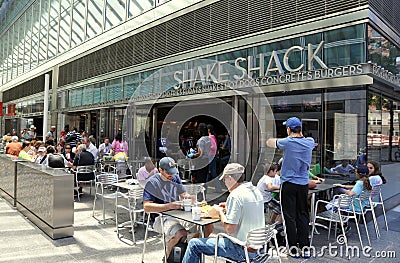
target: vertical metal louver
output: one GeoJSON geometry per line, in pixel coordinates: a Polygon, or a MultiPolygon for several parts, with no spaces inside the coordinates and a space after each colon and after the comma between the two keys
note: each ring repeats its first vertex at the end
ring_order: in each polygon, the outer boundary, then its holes
{"type": "Polygon", "coordinates": [[[228,18],[229,30],[229,38],[233,38],[241,36],[248,34],[249,30],[249,17],[248,13],[249,11],[248,0],[229,0],[229,14],[228,18]]]}
{"type": "Polygon", "coordinates": [[[229,29],[227,21],[229,16],[228,1],[220,1],[210,5],[210,37],[211,41],[219,42],[222,41],[229,39],[229,29]]]}
{"type": "Polygon", "coordinates": [[[260,31],[267,30],[272,28],[272,4],[273,0],[265,0],[263,1],[250,1],[249,4],[249,10],[252,10],[249,16],[249,33],[255,33],[260,31]]]}
{"type": "MultiPolygon", "coordinates": [[[[44,91],[45,74],[43,74],[37,77],[17,86],[11,89],[7,90],[3,92],[3,99],[2,101],[6,103],[7,102],[15,100],[24,97],[36,94],[44,91]]],[[[51,82],[52,76],[51,72],[46,73],[46,74],[50,74],[50,89],[51,87],[51,82]]]]}
{"type": "Polygon", "coordinates": [[[195,29],[192,48],[195,48],[205,46],[210,44],[210,27],[211,21],[210,6],[207,6],[196,10],[194,17],[194,29],[195,29]]]}
{"type": "Polygon", "coordinates": [[[181,19],[174,19],[165,23],[166,29],[165,27],[166,33],[166,43],[165,54],[166,56],[171,55],[176,53],[176,50],[180,50],[180,41],[181,41],[180,37],[182,29],[181,26],[181,22],[180,24],[181,19]]]}
{"type": "MultiPolygon", "coordinates": [[[[221,0],[195,10],[143,31],[102,49],[60,67],[59,87],[65,85],[127,67],[147,62],[156,59],[216,43],[236,38],[286,25],[297,23],[312,18],[316,18],[368,4],[368,0],[283,0],[279,1],[269,0],[221,0]]],[[[380,15],[400,28],[400,17],[395,15],[399,13],[399,5],[395,5],[395,0],[370,0],[371,5],[378,11],[380,15]]]]}

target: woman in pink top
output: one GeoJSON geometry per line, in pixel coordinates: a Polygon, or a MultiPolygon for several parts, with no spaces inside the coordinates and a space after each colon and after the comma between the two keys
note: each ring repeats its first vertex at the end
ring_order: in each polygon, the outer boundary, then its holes
{"type": "Polygon", "coordinates": [[[115,138],[111,145],[113,149],[115,155],[121,152],[124,152],[127,156],[128,150],[128,146],[127,142],[122,140],[122,134],[120,133],[118,133],[115,138]]]}
{"type": "Polygon", "coordinates": [[[148,179],[155,174],[159,172],[155,166],[155,161],[150,158],[145,158],[145,165],[138,170],[137,177],[138,180],[140,185],[144,187],[148,179]]]}
{"type": "Polygon", "coordinates": [[[211,144],[209,153],[208,155],[210,159],[209,166],[209,172],[211,175],[211,180],[213,180],[215,185],[215,190],[218,194],[222,192],[221,186],[219,180],[214,180],[217,176],[216,166],[217,152],[217,144],[218,146],[216,135],[215,137],[214,129],[213,125],[209,124],[207,126],[209,136],[211,140],[211,144]]]}

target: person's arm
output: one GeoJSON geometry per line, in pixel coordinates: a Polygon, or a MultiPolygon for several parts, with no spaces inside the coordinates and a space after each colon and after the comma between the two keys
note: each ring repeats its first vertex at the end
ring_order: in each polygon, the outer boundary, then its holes
{"type": "Polygon", "coordinates": [[[272,182],[268,183],[267,186],[268,191],[270,191],[279,190],[280,188],[280,186],[276,186],[272,185],[272,182]]]}
{"type": "Polygon", "coordinates": [[[155,202],[149,200],[145,200],[143,203],[144,209],[145,212],[150,213],[158,213],[170,210],[177,209],[181,209],[181,203],[177,202],[173,202],[164,204],[153,203],[155,202]]]}
{"type": "Polygon", "coordinates": [[[236,230],[238,226],[238,224],[231,224],[226,222],[227,220],[227,218],[224,212],[222,207],[219,207],[219,213],[221,221],[222,224],[226,232],[230,235],[234,233],[235,233],[236,230]]]}
{"type": "Polygon", "coordinates": [[[270,138],[266,141],[266,145],[271,148],[277,148],[277,140],[279,139],[275,138],[270,138]]]}

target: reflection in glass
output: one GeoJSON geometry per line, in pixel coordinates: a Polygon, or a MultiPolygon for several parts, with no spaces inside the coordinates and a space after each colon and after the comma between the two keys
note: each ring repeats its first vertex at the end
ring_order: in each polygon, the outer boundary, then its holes
{"type": "Polygon", "coordinates": [[[91,38],[102,32],[103,26],[103,11],[104,1],[102,0],[89,0],[88,3],[87,26],[87,34],[87,38],[91,38]]]}
{"type": "Polygon", "coordinates": [[[105,29],[108,29],[113,27],[117,25],[122,22],[125,18],[125,13],[126,15],[125,8],[125,1],[118,0],[107,0],[106,10],[105,19],[105,29]]]}
{"type": "Polygon", "coordinates": [[[73,16],[72,25],[71,46],[71,48],[83,42],[84,40],[84,31],[85,23],[84,19],[85,13],[85,5],[86,1],[84,0],[75,0],[74,3],[73,16]]]}

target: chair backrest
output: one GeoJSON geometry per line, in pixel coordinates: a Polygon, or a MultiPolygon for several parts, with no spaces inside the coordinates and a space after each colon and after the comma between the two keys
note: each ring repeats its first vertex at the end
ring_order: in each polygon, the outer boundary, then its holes
{"type": "Polygon", "coordinates": [[[266,248],[268,243],[274,236],[276,233],[275,226],[274,224],[272,225],[267,225],[264,227],[255,229],[248,232],[246,240],[246,246],[249,247],[256,249],[266,248]]]}
{"type": "Polygon", "coordinates": [[[98,175],[97,174],[96,180],[97,178],[97,182],[107,185],[112,185],[110,184],[118,183],[118,175],[113,173],[102,173],[98,175]]]}
{"type": "Polygon", "coordinates": [[[338,206],[339,210],[342,209],[347,211],[351,211],[354,212],[354,206],[353,202],[354,196],[345,194],[340,194],[338,197],[338,206]]]}
{"type": "Polygon", "coordinates": [[[381,185],[377,185],[373,187],[372,188],[372,189],[370,193],[371,199],[373,201],[375,201],[382,202],[381,193],[381,185]]]}
{"type": "Polygon", "coordinates": [[[76,168],[76,172],[79,173],[91,173],[96,171],[96,169],[95,165],[88,165],[86,166],[77,166],[76,168]]]}
{"type": "Polygon", "coordinates": [[[202,193],[203,197],[203,200],[205,200],[205,189],[203,185],[204,184],[188,184],[183,186],[185,187],[187,193],[191,195],[196,195],[200,193],[202,193]]]}
{"type": "Polygon", "coordinates": [[[128,191],[128,198],[130,199],[139,200],[143,198],[143,195],[144,189],[140,187],[135,188],[137,189],[132,189],[128,191]]]}

